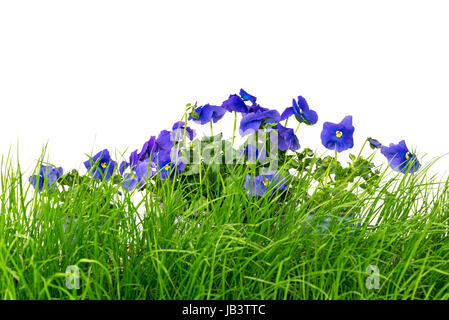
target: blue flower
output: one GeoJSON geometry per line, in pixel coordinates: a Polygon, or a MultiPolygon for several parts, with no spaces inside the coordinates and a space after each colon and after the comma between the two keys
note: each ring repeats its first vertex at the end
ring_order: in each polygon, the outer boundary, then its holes
{"type": "Polygon", "coordinates": [[[268,191],[266,190],[271,190],[270,195],[272,195],[275,189],[280,190],[284,190],[287,186],[283,177],[282,180],[279,174],[270,173],[272,174],[267,174],[251,177],[248,173],[246,177],[245,187],[248,191],[248,195],[255,196],[255,195],[262,196],[268,191]]]}
{"type": "Polygon", "coordinates": [[[181,174],[185,167],[185,159],[179,156],[178,150],[174,149],[170,151],[165,151],[159,152],[156,162],[159,173],[159,175],[162,179],[166,179],[168,176],[172,180],[177,174],[181,174]]]}
{"type": "Polygon", "coordinates": [[[156,138],[155,136],[151,136],[149,140],[145,142],[140,153],[137,154],[137,158],[139,161],[143,161],[147,159],[152,155],[158,151],[158,146],[156,143],[156,138]]]}
{"type": "Polygon", "coordinates": [[[229,98],[222,103],[222,107],[228,111],[230,112],[234,112],[247,113],[248,109],[242,98],[235,94],[229,96],[229,98]]]}
{"type": "Polygon", "coordinates": [[[417,159],[416,155],[411,153],[407,147],[405,141],[403,140],[396,144],[391,143],[389,147],[385,146],[381,146],[381,153],[388,159],[390,167],[394,170],[399,172],[406,173],[408,172],[413,173],[417,171],[421,166],[417,159]]]}
{"type": "Polygon", "coordinates": [[[114,171],[116,164],[116,162],[111,159],[109,152],[106,148],[98,153],[90,159],[84,162],[84,164],[87,170],[92,172],[94,179],[98,179],[100,180],[104,178],[107,180],[111,177],[114,171]]]}
{"type": "Polygon", "coordinates": [[[122,187],[127,190],[130,191],[136,187],[138,185],[140,185],[140,181],[138,180],[134,171],[130,172],[132,173],[126,173],[124,177],[124,180],[122,184],[122,187]]]}
{"type": "Polygon", "coordinates": [[[139,160],[139,156],[137,152],[139,150],[136,150],[132,152],[129,157],[129,161],[130,162],[122,161],[119,166],[119,171],[120,175],[123,175],[124,171],[130,166],[133,168],[135,167],[139,160]]]}
{"type": "Polygon", "coordinates": [[[248,107],[248,109],[247,113],[257,113],[267,111],[270,109],[262,107],[258,104],[254,103],[253,105],[248,107]]]}
{"type": "Polygon", "coordinates": [[[306,99],[301,96],[298,96],[298,103],[294,98],[292,102],[293,106],[288,108],[282,113],[281,117],[281,121],[282,121],[294,114],[296,118],[299,122],[303,122],[310,125],[315,124],[318,120],[318,116],[315,111],[310,109],[306,100],[306,99]]]}
{"type": "Polygon", "coordinates": [[[44,182],[46,185],[49,190],[57,188],[56,187],[56,180],[63,175],[63,168],[61,167],[56,168],[51,166],[49,166],[41,165],[40,171],[38,176],[34,175],[30,177],[29,176],[29,181],[32,186],[36,189],[36,185],[39,191],[43,191],[42,190],[44,186],[44,182]]]}
{"type": "Polygon", "coordinates": [[[244,90],[242,89],[240,89],[239,95],[243,101],[251,101],[254,105],[257,99],[255,96],[251,95],[244,90]]]}
{"type": "Polygon", "coordinates": [[[174,124],[172,128],[173,131],[171,136],[172,140],[176,140],[178,141],[182,140],[185,132],[187,136],[188,136],[190,140],[193,140],[196,135],[196,134],[195,130],[185,125],[185,122],[181,121],[179,121],[174,124]]]}
{"type": "Polygon", "coordinates": [[[223,117],[226,112],[226,109],[220,106],[210,105],[211,104],[206,104],[206,105],[196,108],[195,111],[199,117],[195,118],[191,115],[189,115],[189,120],[193,120],[193,121],[202,125],[206,124],[212,121],[215,123],[223,117]]]}
{"type": "Polygon", "coordinates": [[[125,174],[124,180],[122,184],[123,188],[127,189],[129,192],[137,186],[141,187],[145,185],[146,181],[154,175],[158,171],[154,162],[148,159],[144,161],[138,162],[134,169],[129,173],[125,174]]]}
{"type": "Polygon", "coordinates": [[[268,110],[262,112],[254,113],[250,113],[244,116],[241,121],[239,131],[241,136],[245,136],[249,134],[253,133],[259,130],[263,122],[266,123],[276,123],[280,121],[280,116],[277,110],[268,110]]]}
{"type": "Polygon", "coordinates": [[[270,136],[270,140],[276,145],[279,150],[284,151],[288,150],[288,149],[292,150],[296,150],[300,148],[299,141],[293,129],[285,127],[278,123],[277,125],[273,127],[271,131],[277,132],[278,133],[270,136]]]}
{"type": "Polygon", "coordinates": [[[174,142],[171,135],[171,132],[166,130],[162,130],[159,135],[155,141],[156,149],[158,151],[164,150],[166,151],[171,150],[174,145],[174,142]]]}
{"type": "Polygon", "coordinates": [[[322,143],[327,149],[334,150],[336,149],[338,153],[351,148],[352,148],[354,144],[353,139],[354,128],[352,124],[352,116],[346,116],[341,122],[337,124],[326,122],[323,125],[323,129],[321,133],[321,139],[322,143]]]}
{"type": "Polygon", "coordinates": [[[382,147],[382,145],[378,140],[371,138],[368,139],[368,140],[371,148],[374,149],[378,149],[382,147]]]}

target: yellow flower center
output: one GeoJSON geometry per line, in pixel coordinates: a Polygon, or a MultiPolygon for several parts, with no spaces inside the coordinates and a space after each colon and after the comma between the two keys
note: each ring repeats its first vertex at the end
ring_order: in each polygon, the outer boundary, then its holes
{"type": "Polygon", "coordinates": [[[164,168],[167,172],[168,171],[170,170],[170,165],[167,164],[164,168]]]}
{"type": "Polygon", "coordinates": [[[106,168],[107,166],[108,165],[104,162],[102,162],[101,165],[102,168],[106,168]]]}
{"type": "Polygon", "coordinates": [[[264,183],[263,181],[264,186],[268,186],[269,184],[269,180],[264,180],[264,183]]]}
{"type": "Polygon", "coordinates": [[[339,138],[344,134],[340,131],[336,131],[336,137],[339,138]]]}
{"type": "Polygon", "coordinates": [[[410,152],[407,152],[405,156],[405,157],[408,161],[410,158],[410,152]]]}

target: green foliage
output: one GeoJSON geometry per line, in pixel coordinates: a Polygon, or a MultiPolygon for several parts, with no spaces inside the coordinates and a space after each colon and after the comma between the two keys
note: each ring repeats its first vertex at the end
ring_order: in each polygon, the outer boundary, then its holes
{"type": "MultiPolygon", "coordinates": [[[[351,162],[345,165],[333,157],[320,157],[308,148],[300,152],[279,154],[279,170],[288,180],[289,188],[259,197],[249,197],[244,187],[246,174],[256,174],[263,164],[232,163],[225,165],[210,163],[188,164],[185,173],[172,180],[155,179],[140,190],[124,191],[118,178],[98,182],[73,170],[59,179],[59,189],[50,193],[35,192],[21,171],[10,159],[4,159],[1,166],[0,249],[0,294],[3,299],[369,299],[448,299],[449,247],[447,236],[449,229],[449,181],[441,182],[428,178],[424,169],[415,174],[389,176],[374,166],[372,156],[351,156],[351,162]],[[66,267],[76,265],[80,271],[81,281],[79,290],[66,288],[66,267]],[[380,289],[366,288],[367,267],[371,265],[378,266],[380,273],[380,289]]],[[[195,141],[222,157],[226,142],[219,136],[195,141]]]]}

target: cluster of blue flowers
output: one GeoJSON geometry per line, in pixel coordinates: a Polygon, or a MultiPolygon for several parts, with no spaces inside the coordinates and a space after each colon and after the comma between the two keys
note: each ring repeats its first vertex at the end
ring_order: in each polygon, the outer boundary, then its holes
{"type": "MultiPolygon", "coordinates": [[[[239,133],[243,137],[261,130],[278,133],[273,141],[278,149],[283,151],[300,149],[299,141],[295,131],[287,126],[288,119],[293,116],[299,124],[313,125],[318,122],[318,114],[310,108],[305,98],[300,96],[292,100],[292,106],[288,107],[280,114],[277,110],[265,108],[259,105],[256,97],[241,89],[239,94],[233,94],[220,105],[207,104],[194,108],[187,119],[201,125],[218,122],[228,112],[241,115],[239,133]]],[[[180,155],[175,143],[186,137],[192,141],[196,135],[195,130],[187,126],[187,122],[180,121],[173,125],[171,131],[162,130],[157,137],[153,136],[145,142],[140,151],[134,150],[129,156],[129,161],[123,161],[118,167],[118,171],[122,179],[122,186],[128,190],[143,186],[149,179],[158,175],[161,179],[172,178],[182,173],[186,165],[185,161],[180,155]]],[[[350,149],[354,146],[353,136],[355,128],[352,124],[352,116],[348,115],[339,123],[324,122],[321,134],[321,141],[324,147],[335,152],[341,152],[350,149]]],[[[415,154],[411,153],[403,140],[396,144],[390,144],[389,148],[376,140],[370,138],[369,143],[374,148],[381,149],[381,153],[386,157],[391,168],[399,172],[405,173],[418,171],[420,165],[415,154]]],[[[245,186],[249,195],[263,196],[269,189],[272,194],[274,189],[284,190],[287,186],[284,179],[276,172],[253,177],[247,174],[245,186]]],[[[109,152],[106,148],[84,162],[85,167],[94,179],[103,180],[110,179],[116,169],[117,163],[112,159],[109,152]]],[[[41,165],[39,174],[29,178],[30,183],[41,191],[45,185],[49,189],[55,189],[57,179],[61,177],[64,169],[41,165]]],[[[258,158],[262,153],[248,145],[244,150],[246,158],[258,158]]]]}

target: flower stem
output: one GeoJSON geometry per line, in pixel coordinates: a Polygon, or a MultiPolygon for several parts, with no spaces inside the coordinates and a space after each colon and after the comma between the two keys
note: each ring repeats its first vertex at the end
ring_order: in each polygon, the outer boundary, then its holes
{"type": "MultiPolygon", "coordinates": [[[[327,184],[328,178],[329,178],[330,170],[332,166],[332,164],[334,161],[332,161],[329,165],[327,170],[326,173],[326,177],[324,182],[324,186],[328,185],[327,184]]],[[[337,148],[335,148],[335,157],[334,155],[335,164],[335,168],[336,170],[337,159],[338,151],[337,153],[337,148]]]]}
{"type": "Polygon", "coordinates": [[[236,125],[237,121],[237,113],[235,110],[234,115],[235,115],[234,120],[234,125],[233,134],[231,146],[233,146],[235,138],[236,125]]]}
{"type": "Polygon", "coordinates": [[[294,133],[295,133],[295,136],[300,126],[301,122],[299,122],[297,127],[294,133]]]}
{"type": "Polygon", "coordinates": [[[284,124],[284,127],[287,127],[288,122],[289,118],[288,116],[284,124]]]}
{"type": "Polygon", "coordinates": [[[211,119],[210,124],[211,136],[213,136],[213,123],[211,119]]]}

